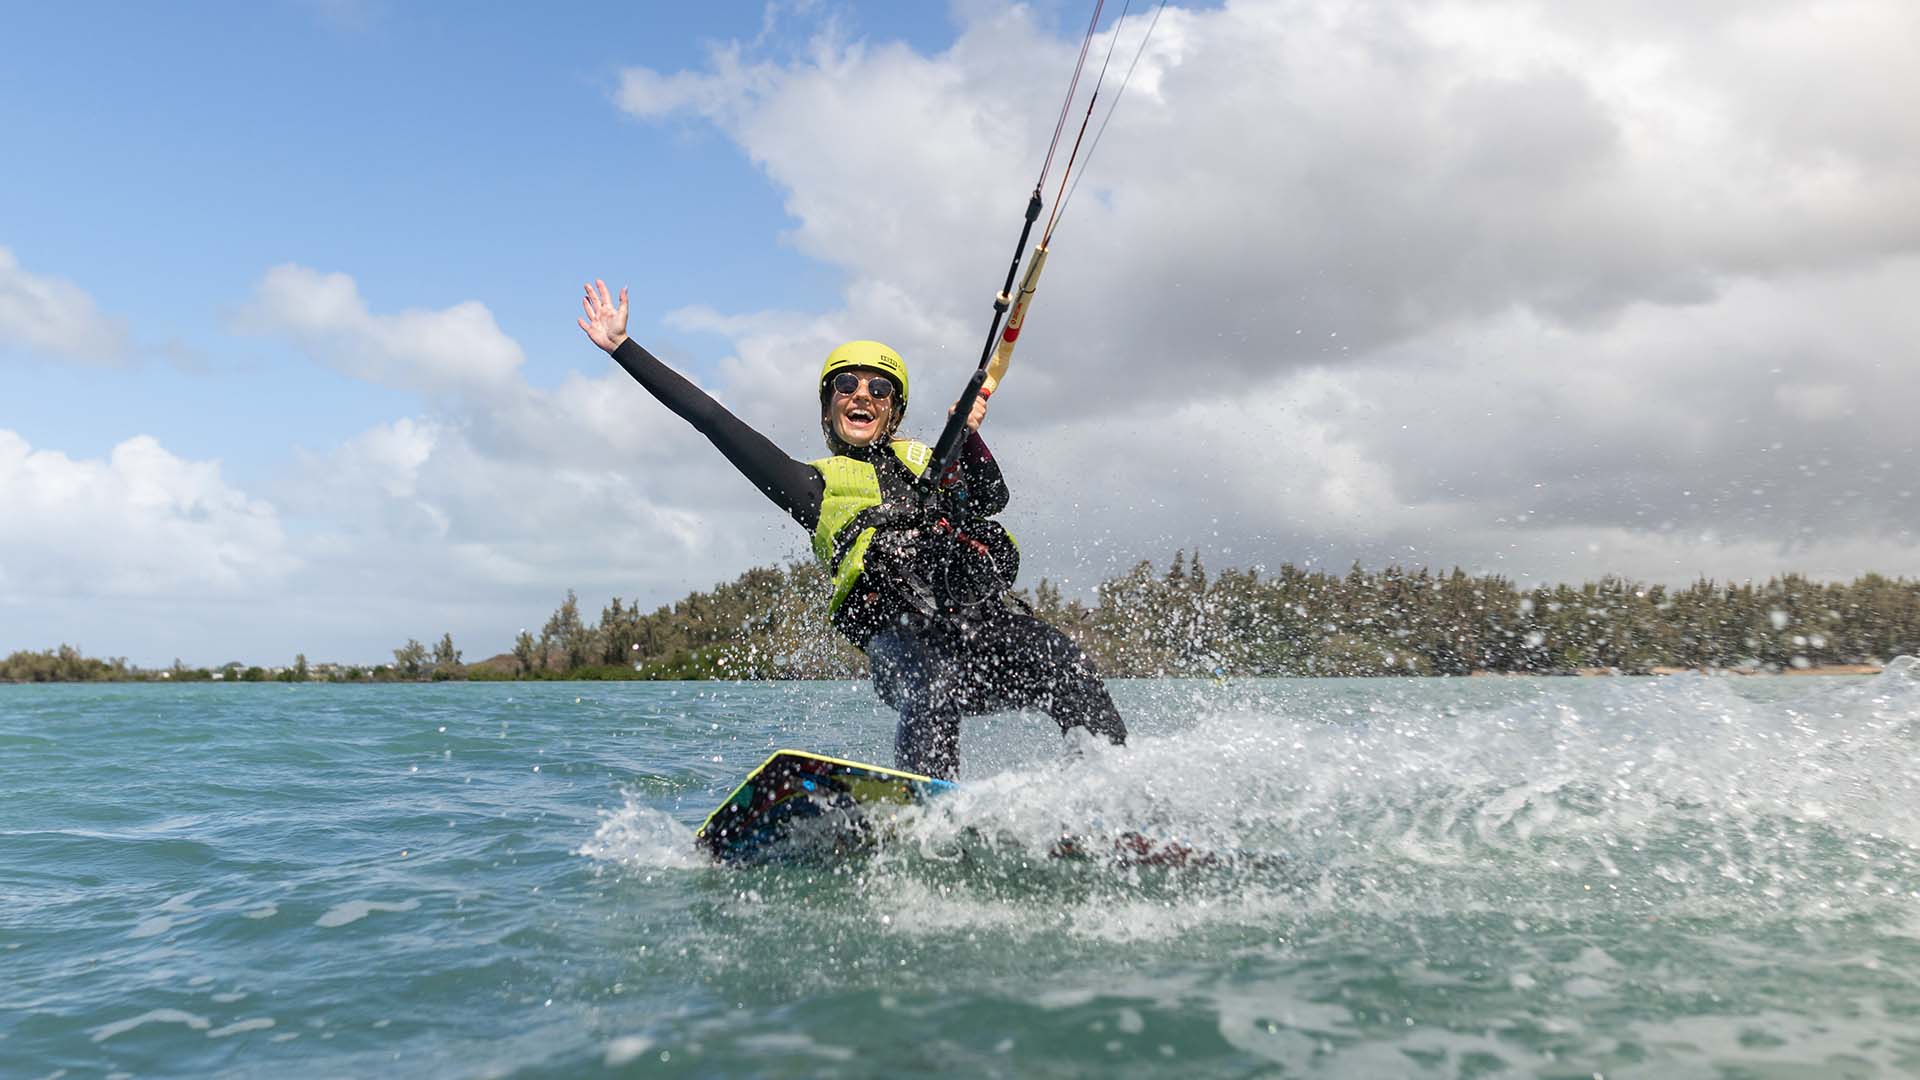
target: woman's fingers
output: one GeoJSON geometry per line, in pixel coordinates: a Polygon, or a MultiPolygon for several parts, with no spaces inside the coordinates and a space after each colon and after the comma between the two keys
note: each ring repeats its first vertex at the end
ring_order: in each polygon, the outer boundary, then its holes
{"type": "Polygon", "coordinates": [[[611,293],[602,279],[597,279],[583,286],[582,306],[585,317],[577,320],[578,325],[599,345],[611,352],[617,343],[625,340],[628,302],[628,289],[624,286],[619,293],[619,305],[615,307],[611,293]]]}

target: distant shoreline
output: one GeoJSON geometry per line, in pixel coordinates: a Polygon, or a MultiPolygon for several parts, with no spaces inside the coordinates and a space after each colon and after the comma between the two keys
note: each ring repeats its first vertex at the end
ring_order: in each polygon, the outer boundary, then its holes
{"type": "MultiPolygon", "coordinates": [[[[1423,674],[1223,676],[1188,675],[1111,675],[1107,681],[1178,679],[1216,681],[1249,678],[1322,679],[1370,678],[1383,680],[1477,678],[1654,678],[1691,674],[1715,677],[1835,676],[1850,677],[1880,675],[1885,665],[1860,663],[1819,665],[1802,668],[1691,668],[1656,666],[1640,673],[1606,668],[1586,668],[1564,671],[1511,672],[1476,670],[1464,676],[1423,674]]],[[[760,678],[608,679],[603,676],[571,679],[562,676],[525,679],[501,678],[463,679],[413,679],[359,680],[317,679],[298,680],[305,685],[369,686],[374,685],[443,685],[448,682],[484,683],[661,682],[788,682],[861,681],[855,677],[785,678],[760,678]]],[[[0,687],[22,685],[228,685],[218,680],[175,680],[144,675],[120,680],[75,679],[33,680],[0,679],[0,687]]],[[[286,680],[231,680],[238,683],[286,680]]]]}
{"type": "Polygon", "coordinates": [[[1738,668],[1698,669],[1663,667],[1656,667],[1648,671],[1650,675],[1687,674],[1697,672],[1710,675],[1752,676],[1757,675],[1808,676],[1857,675],[1878,675],[1884,670],[1884,666],[1878,664],[1859,663],[1845,664],[1812,665],[1804,668],[1788,666],[1775,670],[1738,668]]]}
{"type": "Polygon", "coordinates": [[[1698,668],[1656,665],[1643,672],[1632,672],[1611,668],[1581,668],[1563,672],[1508,672],[1476,670],[1469,677],[1656,677],[1691,674],[1737,677],[1772,676],[1860,676],[1881,674],[1885,665],[1870,663],[1814,665],[1803,667],[1702,667],[1698,668]]]}
{"type": "MultiPolygon", "coordinates": [[[[1868,572],[1849,582],[1817,581],[1792,573],[1759,582],[1717,583],[1704,577],[1680,589],[1608,576],[1591,582],[1522,588],[1499,575],[1388,566],[1371,572],[1356,563],[1344,574],[1286,563],[1208,573],[1199,555],[1180,551],[1163,575],[1148,560],[1095,586],[1093,605],[1067,599],[1047,580],[1011,596],[1068,636],[1105,677],[1465,677],[1489,673],[1571,676],[1683,673],[1869,676],[1920,650],[1920,581],[1868,572]]],[[[289,668],[229,662],[214,668],[190,668],[182,661],[151,675],[122,658],[90,659],[72,645],[0,657],[0,681],[261,681],[626,680],[800,680],[865,677],[868,663],[822,616],[829,582],[816,562],[749,569],[738,578],[649,612],[614,597],[593,621],[584,616],[573,590],[538,630],[521,630],[509,651],[466,664],[449,631],[430,647],[409,636],[387,664],[311,663],[299,652],[289,668]]]]}

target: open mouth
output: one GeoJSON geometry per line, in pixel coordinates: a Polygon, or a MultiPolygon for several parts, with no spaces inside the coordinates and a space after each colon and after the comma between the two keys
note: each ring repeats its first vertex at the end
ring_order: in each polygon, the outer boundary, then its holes
{"type": "Polygon", "coordinates": [[[845,414],[847,420],[852,423],[863,424],[872,423],[875,418],[873,413],[865,409],[856,407],[848,410],[845,414]]]}

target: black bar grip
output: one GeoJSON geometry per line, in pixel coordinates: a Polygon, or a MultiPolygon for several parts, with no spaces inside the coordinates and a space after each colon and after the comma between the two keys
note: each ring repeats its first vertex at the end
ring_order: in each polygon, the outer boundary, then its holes
{"type": "Polygon", "coordinates": [[[931,462],[921,477],[923,483],[938,483],[942,474],[953,466],[959,455],[960,447],[966,433],[966,423],[987,376],[986,369],[975,369],[933,448],[931,462]]]}

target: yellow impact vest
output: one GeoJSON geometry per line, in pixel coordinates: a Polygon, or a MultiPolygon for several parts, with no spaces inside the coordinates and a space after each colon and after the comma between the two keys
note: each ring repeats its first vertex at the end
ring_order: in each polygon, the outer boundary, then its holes
{"type": "MultiPolygon", "coordinates": [[[[872,464],[838,455],[809,462],[823,477],[825,485],[819,516],[812,538],[813,552],[832,578],[833,590],[828,610],[836,613],[864,570],[864,557],[876,531],[873,527],[864,528],[845,550],[837,568],[832,560],[840,534],[862,510],[883,504],[877,471],[872,464]]],[[[917,479],[927,469],[931,459],[931,447],[914,440],[894,440],[889,444],[895,455],[917,479]]]]}

